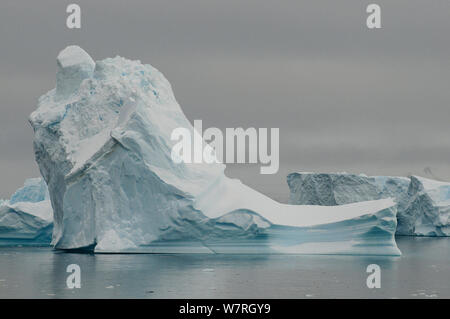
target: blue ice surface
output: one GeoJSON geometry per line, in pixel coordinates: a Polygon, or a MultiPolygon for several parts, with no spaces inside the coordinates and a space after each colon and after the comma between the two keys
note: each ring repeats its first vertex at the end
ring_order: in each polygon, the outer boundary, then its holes
{"type": "Polygon", "coordinates": [[[24,186],[16,191],[12,196],[10,200],[10,204],[14,204],[20,202],[31,202],[33,203],[42,201],[48,199],[49,195],[47,186],[45,182],[42,178],[34,178],[26,180],[26,181],[24,186]]]}

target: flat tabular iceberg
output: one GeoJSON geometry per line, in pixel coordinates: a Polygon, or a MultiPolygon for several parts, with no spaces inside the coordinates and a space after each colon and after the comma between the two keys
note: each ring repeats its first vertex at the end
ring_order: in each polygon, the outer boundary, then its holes
{"type": "Polygon", "coordinates": [[[52,209],[46,184],[42,178],[34,178],[25,180],[25,185],[14,193],[10,200],[0,201],[0,245],[13,245],[17,244],[24,245],[47,245],[51,243],[53,225],[52,218],[52,209]]]}
{"type": "Polygon", "coordinates": [[[193,128],[176,101],[169,83],[161,73],[151,66],[119,57],[93,62],[87,53],[77,46],[69,46],[58,55],[57,87],[40,98],[37,110],[31,114],[30,120],[35,133],[34,144],[36,160],[48,185],[54,213],[55,228],[52,242],[57,249],[93,249],[97,252],[134,252],[270,253],[374,254],[400,255],[394,237],[396,225],[396,207],[391,199],[365,202],[335,207],[300,206],[280,204],[235,180],[225,177],[223,164],[175,164],[171,158],[171,149],[175,142],[170,137],[175,128],[187,128],[193,134],[193,128]]]}
{"type": "Polygon", "coordinates": [[[401,235],[440,236],[450,236],[450,183],[436,181],[415,176],[408,177],[371,176],[342,173],[291,173],[287,179],[290,190],[290,204],[297,204],[322,205],[331,206],[385,198],[394,198],[397,204],[397,216],[398,222],[396,234],[401,235]]]}

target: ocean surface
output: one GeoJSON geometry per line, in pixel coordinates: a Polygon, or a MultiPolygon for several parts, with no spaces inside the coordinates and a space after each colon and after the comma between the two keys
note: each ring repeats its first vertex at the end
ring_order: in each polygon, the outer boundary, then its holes
{"type": "Polygon", "coordinates": [[[175,255],[165,254],[103,254],[99,255],[61,252],[47,247],[0,247],[0,298],[450,298],[450,238],[427,238],[399,237],[396,242],[404,255],[397,257],[306,255],[265,255],[261,256],[184,254],[175,255]],[[66,271],[69,264],[79,264],[81,271],[81,288],[68,289],[66,282],[69,275],[66,271]],[[381,287],[369,289],[365,282],[369,275],[366,271],[368,264],[378,264],[381,270],[381,287]]]}

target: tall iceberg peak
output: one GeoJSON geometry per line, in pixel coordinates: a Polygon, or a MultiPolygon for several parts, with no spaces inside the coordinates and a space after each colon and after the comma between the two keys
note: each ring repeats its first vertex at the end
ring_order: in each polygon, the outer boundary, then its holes
{"type": "MultiPolygon", "coordinates": [[[[35,133],[34,142],[35,158],[48,185],[54,213],[53,246],[62,249],[93,249],[97,252],[145,251],[149,252],[266,253],[376,254],[387,255],[401,254],[395,243],[396,211],[395,203],[389,199],[326,208],[280,204],[241,183],[224,175],[224,164],[178,164],[172,161],[171,150],[176,142],[171,140],[172,131],[180,127],[188,129],[192,136],[196,133],[175,99],[170,84],[160,72],[151,66],[119,57],[96,61],[92,74],[87,72],[83,78],[74,72],[75,81],[67,72],[60,80],[60,86],[69,85],[71,94],[61,95],[53,89],[39,99],[37,110],[31,114],[30,121],[35,133]]],[[[82,53],[81,64],[92,65],[82,53]]]]}

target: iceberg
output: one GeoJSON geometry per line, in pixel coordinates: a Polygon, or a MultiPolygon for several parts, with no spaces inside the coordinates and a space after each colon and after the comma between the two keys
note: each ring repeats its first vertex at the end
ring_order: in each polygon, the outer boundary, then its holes
{"type": "MultiPolygon", "coordinates": [[[[390,199],[377,200],[332,207],[287,205],[279,203],[245,185],[238,180],[229,178],[224,174],[225,165],[221,163],[175,163],[171,157],[171,150],[175,142],[170,137],[174,129],[185,128],[198,135],[176,101],[170,84],[160,71],[149,65],[119,57],[93,62],[90,56],[78,46],[69,46],[57,56],[57,86],[39,99],[37,108],[29,117],[33,128],[35,157],[43,177],[47,183],[54,212],[54,229],[52,243],[56,249],[75,249],[98,252],[205,253],[263,253],[401,255],[394,238],[396,226],[396,204],[390,199]]],[[[206,149],[211,146],[203,141],[206,149]]]]}
{"type": "Polygon", "coordinates": [[[397,233],[407,235],[412,234],[420,236],[450,236],[450,183],[433,180],[417,176],[411,176],[411,181],[408,188],[402,215],[399,218],[399,223],[401,227],[397,233]]]}
{"type": "Polygon", "coordinates": [[[341,173],[293,173],[288,175],[287,180],[290,191],[289,203],[297,205],[315,205],[332,206],[353,203],[363,201],[381,199],[382,195],[376,183],[375,179],[364,175],[360,175],[341,173]]]}
{"type": "Polygon", "coordinates": [[[26,179],[24,186],[16,191],[9,200],[0,201],[0,245],[49,245],[52,237],[53,223],[53,213],[46,184],[42,178],[26,179]]]}
{"type": "Polygon", "coordinates": [[[11,197],[9,201],[10,204],[14,204],[20,202],[26,202],[35,203],[43,201],[49,200],[49,194],[47,186],[45,182],[42,178],[30,178],[24,181],[24,186],[16,191],[11,197]]]}
{"type": "Polygon", "coordinates": [[[450,222],[450,183],[436,181],[417,176],[405,177],[379,176],[372,176],[341,173],[299,173],[288,174],[287,180],[290,190],[290,203],[298,205],[318,205],[331,206],[385,198],[393,198],[397,205],[397,218],[398,222],[396,235],[436,236],[449,236],[450,222]]]}

